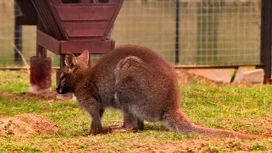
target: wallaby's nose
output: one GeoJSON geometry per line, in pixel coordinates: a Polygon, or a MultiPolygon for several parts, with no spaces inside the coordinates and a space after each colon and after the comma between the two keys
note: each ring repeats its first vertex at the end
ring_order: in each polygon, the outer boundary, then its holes
{"type": "Polygon", "coordinates": [[[58,86],[56,89],[57,93],[60,94],[64,94],[69,92],[69,89],[61,86],[58,86]]]}
{"type": "Polygon", "coordinates": [[[61,88],[60,90],[58,86],[56,89],[56,90],[58,94],[61,94],[62,93],[61,88]]]}

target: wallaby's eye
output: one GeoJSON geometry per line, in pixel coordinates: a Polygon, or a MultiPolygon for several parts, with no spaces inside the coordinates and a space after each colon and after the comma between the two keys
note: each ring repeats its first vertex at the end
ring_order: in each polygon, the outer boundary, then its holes
{"type": "Polygon", "coordinates": [[[62,73],[61,73],[60,77],[60,81],[63,82],[66,80],[68,74],[62,73]]]}
{"type": "Polygon", "coordinates": [[[60,80],[64,80],[66,78],[66,74],[62,73],[61,72],[60,79],[60,80]]]}
{"type": "Polygon", "coordinates": [[[62,78],[61,81],[61,82],[65,82],[66,80],[66,78],[62,78]]]}
{"type": "Polygon", "coordinates": [[[61,73],[60,78],[63,78],[64,77],[64,73],[61,73]]]}

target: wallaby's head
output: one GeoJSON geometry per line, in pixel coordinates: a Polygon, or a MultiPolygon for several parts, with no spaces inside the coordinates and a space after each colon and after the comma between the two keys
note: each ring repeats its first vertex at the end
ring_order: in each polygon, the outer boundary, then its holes
{"type": "Polygon", "coordinates": [[[88,67],[89,59],[89,53],[86,49],[86,51],[82,52],[80,56],[76,57],[75,55],[71,53],[67,53],[65,56],[65,62],[64,60],[65,66],[61,71],[63,71],[62,72],[60,76],[59,85],[58,83],[57,89],[56,89],[59,94],[64,94],[69,92],[73,92],[76,84],[77,84],[77,82],[81,80],[83,75],[88,67]]]}

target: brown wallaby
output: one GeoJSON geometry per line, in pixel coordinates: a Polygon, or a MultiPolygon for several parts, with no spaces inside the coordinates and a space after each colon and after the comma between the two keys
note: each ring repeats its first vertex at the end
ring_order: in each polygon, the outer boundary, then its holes
{"type": "Polygon", "coordinates": [[[110,129],[102,128],[101,122],[101,118],[106,107],[111,107],[120,109],[124,115],[124,123],[122,128],[135,131],[144,129],[144,120],[152,122],[162,121],[168,129],[177,131],[186,134],[200,134],[209,136],[226,137],[253,138],[257,138],[262,136],[246,134],[232,131],[208,128],[195,125],[187,118],[180,108],[179,101],[180,102],[177,78],[173,66],[151,50],[146,48],[134,45],[126,45],[117,48],[104,56],[93,66],[88,67],[89,56],[89,52],[85,51],[77,57],[70,53],[65,56],[65,67],[60,77],[60,82],[57,88],[59,94],[70,92],[74,93],[81,107],[85,109],[89,113],[92,118],[91,128],[90,133],[95,135],[100,133],[111,132],[110,129]]]}

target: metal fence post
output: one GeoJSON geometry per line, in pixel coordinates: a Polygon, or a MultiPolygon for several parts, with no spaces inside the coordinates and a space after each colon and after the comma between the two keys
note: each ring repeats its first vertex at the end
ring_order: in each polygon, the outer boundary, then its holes
{"type": "Polygon", "coordinates": [[[179,62],[179,0],[176,0],[176,22],[175,27],[176,25],[175,30],[175,64],[178,64],[179,62]]]}
{"type": "Polygon", "coordinates": [[[198,28],[197,41],[197,55],[198,55],[197,59],[197,63],[199,64],[203,64],[204,62],[217,61],[218,43],[218,31],[219,19],[218,21],[219,7],[220,7],[222,2],[220,1],[204,0],[198,4],[198,19],[197,24],[198,28]],[[206,56],[210,54],[214,55],[209,57],[206,56]]]}
{"type": "MultiPolygon", "coordinates": [[[[22,51],[22,27],[21,25],[17,25],[15,22],[14,27],[14,43],[17,48],[18,49],[14,48],[14,61],[17,62],[21,62],[22,60],[22,59],[19,53],[18,53],[17,49],[21,51],[22,51]]],[[[19,16],[20,15],[20,11],[19,8],[15,2],[14,4],[14,14],[15,16],[19,16]]]]}

